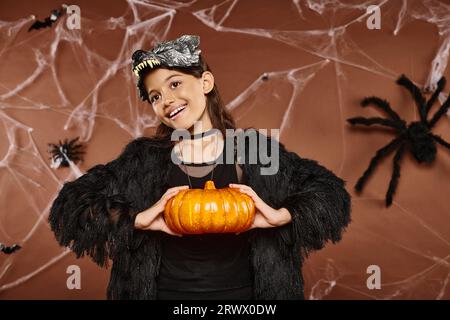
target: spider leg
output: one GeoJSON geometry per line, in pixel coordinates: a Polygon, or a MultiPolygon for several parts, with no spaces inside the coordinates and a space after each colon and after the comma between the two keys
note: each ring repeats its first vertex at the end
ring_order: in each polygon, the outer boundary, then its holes
{"type": "Polygon", "coordinates": [[[398,80],[397,81],[398,84],[404,86],[410,92],[414,99],[418,108],[421,120],[425,123],[427,121],[426,116],[426,111],[425,100],[418,87],[404,75],[402,74],[398,80]]]}
{"type": "Polygon", "coordinates": [[[376,117],[371,118],[357,117],[353,117],[355,118],[350,118],[346,120],[352,125],[356,125],[359,124],[368,126],[372,125],[377,124],[390,127],[401,130],[405,128],[404,126],[398,125],[400,124],[389,119],[387,119],[376,117]]]}
{"type": "Polygon", "coordinates": [[[388,190],[386,194],[386,200],[385,198],[386,207],[388,207],[392,204],[392,200],[395,193],[400,175],[400,161],[404,153],[405,149],[405,143],[402,143],[396,153],[393,160],[393,171],[391,179],[388,190]]]}
{"type": "Polygon", "coordinates": [[[72,146],[72,150],[75,152],[85,152],[81,150],[84,150],[84,148],[85,147],[81,145],[77,145],[73,147],[72,146]],[[83,148],[83,149],[81,149],[79,148],[83,148]]]}
{"type": "Polygon", "coordinates": [[[75,143],[76,143],[79,138],[80,137],[77,137],[75,138],[71,140],[70,139],[69,145],[71,146],[75,143]]]}
{"type": "Polygon", "coordinates": [[[447,112],[450,106],[450,93],[447,99],[442,105],[439,110],[435,113],[433,117],[430,121],[429,124],[429,128],[431,129],[442,116],[443,115],[447,112]]]}
{"type": "Polygon", "coordinates": [[[438,81],[436,90],[428,101],[426,105],[426,114],[428,117],[428,114],[433,105],[446,84],[446,80],[444,76],[438,81]]]}
{"type": "Polygon", "coordinates": [[[361,106],[365,107],[369,105],[370,104],[372,104],[388,114],[392,120],[397,121],[402,121],[398,114],[392,109],[388,101],[382,99],[378,97],[372,96],[373,97],[368,97],[363,99],[361,102],[361,106]]]}
{"type": "Polygon", "coordinates": [[[436,135],[432,135],[435,140],[442,145],[447,148],[450,149],[450,143],[447,142],[440,137],[436,135]]]}
{"type": "Polygon", "coordinates": [[[398,138],[393,139],[390,143],[385,146],[377,151],[374,157],[372,158],[370,163],[368,167],[363,174],[358,180],[355,186],[356,191],[361,191],[363,188],[365,184],[367,179],[369,178],[373,171],[376,166],[381,159],[387,155],[402,141],[400,137],[396,137],[398,138]]]}

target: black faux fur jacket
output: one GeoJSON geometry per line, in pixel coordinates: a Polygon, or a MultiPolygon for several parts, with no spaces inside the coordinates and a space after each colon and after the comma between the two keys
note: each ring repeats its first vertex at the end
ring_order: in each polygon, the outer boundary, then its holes
{"type": "MultiPolygon", "coordinates": [[[[157,290],[155,278],[158,273],[161,255],[161,232],[137,230],[133,227],[136,214],[150,207],[157,202],[167,189],[166,182],[171,165],[171,147],[150,137],[141,137],[130,142],[118,158],[104,165],[100,164],[93,167],[75,181],[65,183],[50,210],[49,223],[60,245],[69,247],[80,257],[87,253],[99,266],[108,266],[109,257],[113,262],[107,293],[107,299],[155,299],[157,290]]],[[[260,175],[260,168],[266,166],[259,161],[255,164],[244,163],[239,165],[247,179],[247,183],[266,203],[274,208],[287,208],[292,216],[292,222],[280,227],[251,230],[251,259],[254,272],[254,299],[304,299],[303,287],[302,264],[309,252],[323,248],[327,241],[338,242],[350,220],[350,197],[344,187],[344,182],[315,161],[302,158],[288,150],[279,142],[279,169],[276,175],[260,175]]],[[[278,142],[259,133],[258,139],[267,139],[270,144],[278,142]]]]}

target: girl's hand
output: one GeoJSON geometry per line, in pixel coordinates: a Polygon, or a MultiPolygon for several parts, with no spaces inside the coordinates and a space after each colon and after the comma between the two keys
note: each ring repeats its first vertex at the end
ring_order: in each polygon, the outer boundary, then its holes
{"type": "Polygon", "coordinates": [[[256,193],[251,187],[246,185],[240,184],[229,184],[230,187],[238,189],[241,192],[251,197],[254,201],[256,210],[255,217],[254,221],[250,229],[257,228],[268,228],[280,226],[284,225],[291,222],[292,218],[290,212],[285,208],[275,209],[266,204],[256,193]]]}
{"type": "Polygon", "coordinates": [[[169,234],[179,236],[183,236],[170,230],[165,221],[162,214],[168,201],[178,193],[179,191],[184,190],[190,187],[185,185],[186,186],[181,186],[170,188],[166,191],[158,201],[151,207],[141,212],[136,216],[135,223],[135,228],[145,230],[162,231],[169,234]]]}

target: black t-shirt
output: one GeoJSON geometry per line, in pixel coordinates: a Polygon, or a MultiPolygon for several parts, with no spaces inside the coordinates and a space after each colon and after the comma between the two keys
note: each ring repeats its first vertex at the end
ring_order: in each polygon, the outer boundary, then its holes
{"type": "MultiPolygon", "coordinates": [[[[162,240],[162,254],[159,274],[157,278],[158,290],[163,290],[202,293],[227,290],[252,286],[252,272],[249,258],[250,248],[248,232],[244,232],[238,235],[233,233],[223,234],[182,235],[183,237],[172,236],[164,233],[162,240]]],[[[229,183],[245,183],[245,177],[239,182],[235,164],[194,163],[186,164],[193,188],[203,188],[206,181],[211,179],[211,171],[214,165],[213,180],[217,189],[227,187],[229,183]],[[192,176],[193,172],[197,172],[197,176],[192,176]],[[199,172],[203,176],[198,176],[199,172]]],[[[184,185],[190,185],[184,165],[173,165],[169,175],[169,187],[184,185]]]]}

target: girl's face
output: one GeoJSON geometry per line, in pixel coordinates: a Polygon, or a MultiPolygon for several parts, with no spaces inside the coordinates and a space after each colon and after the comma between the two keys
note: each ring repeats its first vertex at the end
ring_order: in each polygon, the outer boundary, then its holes
{"type": "Polygon", "coordinates": [[[211,122],[206,106],[206,94],[212,90],[214,86],[214,78],[211,72],[207,71],[203,73],[201,78],[197,78],[191,75],[175,70],[170,70],[162,68],[158,68],[148,74],[144,80],[144,84],[148,93],[150,102],[155,113],[161,122],[174,129],[191,129],[196,121],[202,121],[202,129],[207,130],[212,127],[211,122]]]}

